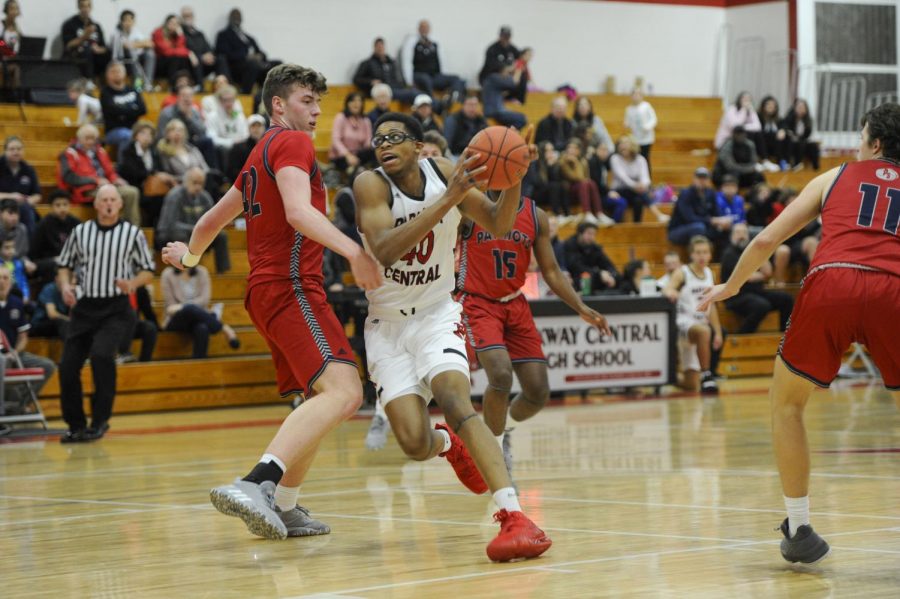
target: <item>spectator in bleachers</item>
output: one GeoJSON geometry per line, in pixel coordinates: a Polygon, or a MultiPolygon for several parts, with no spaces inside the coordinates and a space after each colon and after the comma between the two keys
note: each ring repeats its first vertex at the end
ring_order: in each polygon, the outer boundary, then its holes
{"type": "Polygon", "coordinates": [[[664,289],[668,283],[673,272],[681,268],[682,264],[679,252],[673,250],[669,250],[664,254],[663,261],[664,273],[657,281],[657,286],[658,290],[664,289]]]}
{"type": "MultiPolygon", "coordinates": [[[[14,54],[19,54],[21,38],[23,34],[17,22],[18,17],[22,15],[18,0],[7,0],[4,4],[4,17],[0,23],[0,38],[14,54]]],[[[3,89],[12,90],[18,88],[20,84],[20,70],[18,64],[8,61],[6,56],[2,58],[3,89]]]]}
{"type": "Polygon", "coordinates": [[[60,189],[54,189],[49,196],[50,211],[39,222],[31,239],[29,254],[37,266],[36,276],[39,287],[53,280],[56,274],[56,260],[72,230],[80,223],[79,219],[70,214],[70,197],[68,193],[60,189]]]}
{"type": "Polygon", "coordinates": [[[566,184],[560,169],[560,154],[549,141],[539,144],[538,160],[532,162],[523,182],[523,194],[532,198],[540,206],[549,207],[553,214],[559,216],[569,216],[570,210],[566,184]],[[525,187],[530,187],[529,191],[526,194],[525,187]]]}
{"type": "Polygon", "coordinates": [[[91,18],[92,6],[92,0],[77,0],[78,13],[63,23],[61,29],[62,40],[64,47],[64,56],[75,60],[79,65],[82,75],[93,84],[92,80],[96,74],[103,72],[109,60],[109,52],[104,40],[102,26],[91,18]]]}
{"type": "MultiPolygon", "coordinates": [[[[23,300],[10,293],[12,286],[12,276],[8,268],[4,265],[0,265],[0,327],[10,343],[15,349],[18,354],[23,366],[27,368],[41,368],[44,373],[43,379],[31,387],[37,395],[57,369],[52,360],[26,351],[29,338],[30,325],[26,317],[23,300]]],[[[11,395],[6,397],[6,401],[14,400],[15,396],[11,395]]],[[[19,396],[18,401],[22,401],[25,397],[19,396]]],[[[7,354],[3,359],[9,359],[7,354]]]]}
{"type": "Polygon", "coordinates": [[[423,133],[431,131],[442,133],[441,128],[435,119],[433,114],[432,99],[428,94],[419,94],[414,100],[412,108],[412,116],[419,121],[423,129],[423,133]]]}
{"type": "Polygon", "coordinates": [[[650,167],[650,154],[652,145],[655,141],[655,129],[658,123],[657,116],[650,103],[646,101],[640,89],[636,89],[632,92],[630,105],[626,107],[624,125],[631,133],[635,141],[640,146],[640,154],[645,158],[649,171],[650,167]]]}
{"type": "Polygon", "coordinates": [[[384,114],[390,111],[390,106],[393,96],[391,88],[387,83],[378,83],[372,86],[371,93],[371,97],[375,103],[375,107],[367,115],[373,127],[379,118],[384,114]]]}
{"type": "Polygon", "coordinates": [[[565,277],[571,282],[571,276],[568,270],[565,258],[565,250],[564,243],[559,237],[559,228],[560,224],[559,219],[556,215],[548,215],[548,233],[551,246],[558,264],[565,277]]]}
{"type": "Polygon", "coordinates": [[[596,148],[605,147],[609,155],[615,151],[615,145],[603,121],[594,111],[591,100],[586,96],[580,96],[575,100],[572,121],[576,125],[586,125],[590,134],[590,145],[596,148]]]}
{"type": "Polygon", "coordinates": [[[713,183],[720,186],[724,175],[729,174],[736,177],[741,188],[750,187],[765,180],[762,173],[765,169],[764,165],[760,163],[754,143],[748,137],[742,126],[736,126],[732,131],[732,135],[719,148],[718,155],[713,172],[713,183]]]}
{"type": "MultiPolygon", "coordinates": [[[[590,177],[589,165],[583,154],[584,149],[580,141],[576,139],[571,139],[565,148],[565,152],[559,157],[559,167],[562,178],[568,187],[570,195],[580,203],[583,213],[586,222],[595,224],[599,221],[605,225],[613,224],[613,220],[606,216],[602,211],[601,199],[597,185],[590,177]]],[[[545,140],[544,144],[553,143],[545,140]]]]}
{"type": "Polygon", "coordinates": [[[659,221],[667,220],[652,203],[650,195],[651,184],[649,166],[644,156],[638,152],[638,146],[636,140],[630,136],[623,136],[618,141],[616,154],[612,155],[609,160],[611,170],[613,175],[611,189],[627,201],[632,208],[633,220],[636,224],[641,222],[644,207],[649,207],[659,221]]]}
{"type": "Polygon", "coordinates": [[[154,49],[158,59],[159,73],[165,76],[170,85],[173,85],[176,73],[193,70],[193,65],[190,59],[190,51],[187,46],[186,38],[176,15],[170,14],[165,17],[162,25],[153,31],[152,35],[154,49]]]}
{"type": "Polygon", "coordinates": [[[209,170],[209,166],[198,148],[193,145],[187,140],[188,131],[184,123],[176,118],[168,122],[165,128],[163,138],[159,140],[157,145],[163,170],[173,176],[177,181],[181,182],[186,172],[192,168],[198,168],[205,173],[209,170]]]}
{"type": "Polygon", "coordinates": [[[207,165],[214,167],[218,165],[214,142],[207,134],[206,123],[201,111],[194,101],[195,96],[193,88],[188,85],[184,85],[178,89],[176,103],[164,109],[160,112],[158,124],[158,131],[167,132],[169,122],[176,119],[181,121],[185,128],[186,140],[201,153],[207,165]]]}
{"type": "Polygon", "coordinates": [[[125,64],[128,72],[132,77],[135,87],[138,91],[153,88],[156,69],[156,58],[153,41],[135,27],[135,13],[131,10],[124,10],[120,15],[119,22],[110,37],[111,60],[125,64]]]}
{"type": "Polygon", "coordinates": [[[521,129],[526,125],[526,118],[524,114],[506,109],[504,103],[509,94],[515,90],[521,77],[521,71],[514,71],[513,66],[509,65],[500,72],[488,75],[484,80],[481,93],[484,106],[484,113],[486,117],[496,120],[500,125],[521,129]]]}
{"type": "Polygon", "coordinates": [[[586,220],[578,224],[575,234],[564,242],[565,262],[572,279],[577,284],[585,272],[591,276],[591,288],[593,293],[611,290],[617,287],[620,276],[614,265],[602,248],[596,241],[597,225],[586,220]]]}
{"type": "Polygon", "coordinates": [[[756,234],[775,219],[785,207],[780,200],[780,193],[764,183],[759,183],[753,187],[748,195],[745,214],[752,235],[756,234]]]}
{"type": "Polygon", "coordinates": [[[131,144],[132,136],[132,128],[141,116],[145,115],[147,111],[145,102],[141,93],[133,87],[126,84],[126,72],[123,64],[116,62],[111,62],[107,68],[106,75],[106,84],[102,89],[100,98],[105,126],[105,142],[118,148],[117,156],[121,154],[125,147],[131,144]]]}
{"type": "Polygon", "coordinates": [[[728,106],[722,116],[714,140],[714,144],[717,149],[721,149],[725,142],[731,137],[735,127],[742,127],[748,139],[753,142],[758,156],[763,157],[767,154],[762,128],[758,114],[754,108],[752,96],[749,92],[741,91],[733,103],[728,106]]]}
{"type": "Polygon", "coordinates": [[[444,73],[442,69],[441,54],[437,43],[429,37],[430,33],[430,22],[424,19],[419,22],[417,35],[409,35],[401,47],[400,57],[402,73],[405,81],[411,82],[417,87],[425,92],[429,97],[433,97],[435,89],[441,91],[447,90],[449,94],[442,106],[448,110],[454,103],[462,101],[466,94],[466,83],[456,75],[444,73]]]}
{"type": "Polygon", "coordinates": [[[266,131],[266,118],[258,114],[253,114],[247,119],[248,129],[248,137],[243,142],[235,143],[230,150],[227,161],[226,180],[230,182],[236,181],[248,157],[258,141],[266,131]]]}
{"type": "Polygon", "coordinates": [[[195,17],[193,7],[186,6],[181,9],[181,26],[186,40],[186,44],[190,52],[189,58],[192,64],[194,75],[194,80],[199,83],[208,75],[215,72],[221,73],[227,70],[227,66],[224,61],[216,56],[204,33],[195,27],[194,22],[195,17]]]}
{"type": "Polygon", "coordinates": [[[437,131],[432,130],[424,133],[423,140],[423,146],[419,156],[422,158],[428,158],[439,157],[450,158],[449,147],[445,138],[437,131]]]}
{"type": "Polygon", "coordinates": [[[641,282],[644,277],[649,276],[651,271],[649,264],[646,260],[636,259],[628,262],[623,269],[622,277],[617,290],[626,295],[640,295],[641,286],[641,282]]]}
{"type": "Polygon", "coordinates": [[[717,208],[716,213],[719,216],[730,216],[732,224],[741,223],[746,223],[746,216],[744,203],[744,199],[739,193],[737,178],[731,175],[725,175],[722,180],[719,191],[716,195],[716,204],[717,208]]]}
{"type": "Polygon", "coordinates": [[[240,341],[232,327],[221,322],[221,312],[210,311],[211,284],[209,272],[201,265],[181,270],[177,270],[170,266],[165,268],[161,276],[161,283],[165,307],[164,330],[188,333],[192,336],[193,342],[192,359],[207,358],[210,335],[223,331],[231,348],[237,350],[240,346],[240,341]]]}
{"type": "Polygon", "coordinates": [[[782,122],[782,127],[786,132],[789,142],[789,153],[792,166],[796,169],[802,165],[804,160],[809,160],[813,169],[818,171],[820,167],[820,150],[818,142],[810,140],[813,129],[813,122],[809,110],[807,102],[801,98],[797,98],[782,122]]]}
{"type": "Polygon", "coordinates": [[[234,107],[246,115],[246,112],[243,107],[241,100],[237,96],[237,89],[230,82],[227,76],[223,74],[219,74],[214,77],[212,81],[213,88],[212,93],[202,97],[200,103],[201,110],[204,116],[208,118],[208,115],[219,107],[219,100],[216,95],[220,89],[227,87],[231,87],[235,89],[235,94],[234,107]]]}
{"type": "Polygon", "coordinates": [[[63,300],[61,292],[55,282],[50,281],[41,290],[35,303],[35,310],[31,320],[31,336],[65,340],[69,321],[69,308],[63,300]]]}
{"type": "Polygon", "coordinates": [[[141,191],[140,206],[146,218],[145,225],[155,226],[161,209],[162,199],[169,190],[177,184],[175,177],[164,171],[160,155],[154,144],[156,132],[155,127],[148,121],[138,121],[132,129],[132,142],[122,151],[117,167],[118,173],[141,191]]]}
{"type": "Polygon", "coordinates": [[[214,100],[212,109],[205,113],[207,135],[212,141],[218,153],[218,164],[226,164],[228,153],[235,144],[245,141],[249,135],[247,119],[240,105],[237,101],[237,89],[230,85],[220,86],[213,96],[214,100]]]}
{"type": "Polygon", "coordinates": [[[691,186],[682,189],[675,204],[674,211],[668,225],[668,238],[671,243],[678,245],[686,245],[694,236],[703,236],[710,239],[723,237],[720,231],[725,229],[726,223],[730,228],[731,218],[727,216],[719,217],[717,211],[716,192],[709,186],[709,171],[704,166],[695,170],[691,186]]]}
{"type": "Polygon", "coordinates": [[[345,96],[344,109],[335,116],[331,133],[331,144],[329,150],[329,158],[338,170],[347,174],[360,168],[366,167],[375,161],[375,152],[371,145],[372,135],[372,124],[363,112],[364,101],[362,93],[354,91],[345,96]]]}
{"type": "Polygon", "coordinates": [[[67,95],[70,101],[75,105],[78,112],[76,124],[79,125],[90,123],[99,123],[103,121],[102,108],[100,100],[91,95],[86,93],[88,82],[85,78],[80,77],[67,82],[67,95]]]}
{"type": "Polygon", "coordinates": [[[510,26],[502,26],[499,32],[499,36],[498,40],[488,47],[485,53],[485,60],[482,68],[479,74],[479,82],[483,85],[485,80],[489,75],[503,72],[508,67],[513,66],[516,59],[518,59],[521,53],[511,42],[511,36],[512,34],[510,26]]]}
{"type": "Polygon", "coordinates": [[[20,296],[26,304],[29,304],[31,297],[31,288],[28,278],[30,273],[36,271],[36,266],[23,254],[19,254],[16,249],[16,241],[12,238],[4,238],[0,244],[0,264],[4,264],[12,274],[14,285],[13,293],[20,296]]]}
{"type": "Polygon", "coordinates": [[[455,156],[459,156],[475,135],[480,131],[488,127],[487,121],[481,113],[478,97],[470,94],[465,100],[462,107],[459,111],[448,116],[444,123],[444,135],[447,140],[450,152],[455,156]]]}
{"type": "MultiPolygon", "coordinates": [[[[822,227],[820,218],[816,218],[808,223],[777,248],[773,258],[774,268],[774,281],[776,286],[783,286],[789,281],[789,268],[791,264],[799,264],[805,273],[814,258],[821,236],[822,227]]],[[[783,194],[783,205],[786,209],[799,195],[794,189],[786,189],[783,194]]]]}
{"type": "Polygon", "coordinates": [[[399,66],[386,52],[384,39],[379,37],[374,40],[372,55],[360,63],[353,77],[353,83],[366,94],[371,94],[374,84],[384,83],[390,86],[393,97],[406,104],[411,104],[422,91],[415,87],[409,87],[404,79],[399,66]]]}
{"type": "Polygon", "coordinates": [[[77,131],[75,141],[66,148],[59,156],[57,174],[57,185],[71,194],[72,202],[80,204],[92,202],[98,188],[105,184],[110,183],[116,187],[124,205],[122,217],[139,228],[140,221],[139,191],[117,174],[105,149],[98,143],[99,133],[95,126],[88,124],[80,127],[77,131]]]}
{"type": "Polygon", "coordinates": [[[40,184],[34,167],[24,160],[24,142],[17,136],[13,135],[6,138],[4,145],[4,152],[0,159],[0,200],[10,199],[15,201],[19,208],[20,220],[29,232],[33,232],[35,228],[36,216],[35,205],[41,202],[41,195],[40,184]]]}
{"type": "Polygon", "coordinates": [[[0,200],[0,241],[11,240],[15,242],[14,251],[17,256],[27,256],[30,246],[29,233],[24,225],[20,222],[19,213],[19,205],[15,200],[9,199],[0,200]]]}
{"type": "Polygon", "coordinates": [[[565,97],[557,96],[552,101],[550,113],[538,122],[535,133],[535,143],[549,142],[560,152],[564,151],[572,138],[574,131],[574,122],[565,115],[568,103],[565,97]]]}
{"type": "Polygon", "coordinates": [[[258,82],[261,84],[270,68],[276,65],[278,61],[270,61],[255,39],[242,29],[242,15],[240,10],[236,8],[229,11],[228,26],[219,32],[216,39],[216,54],[223,57],[228,67],[232,80],[238,82],[242,93],[248,94],[252,92],[254,84],[258,82]]]}
{"type": "Polygon", "coordinates": [[[143,286],[136,289],[134,293],[129,295],[129,301],[136,314],[134,325],[129,334],[123,336],[118,348],[117,365],[136,361],[145,362],[151,361],[158,337],[159,325],[152,307],[148,286],[143,286]],[[139,356],[134,356],[130,349],[133,340],[141,340],[139,356]]]}
{"type": "Polygon", "coordinates": [[[781,170],[787,170],[788,144],[786,133],[782,126],[778,102],[773,96],[767,96],[762,99],[758,113],[765,150],[762,155],[762,159],[773,159],[779,166],[781,170]]]}
{"type": "MultiPolygon", "coordinates": [[[[769,312],[778,310],[780,318],[780,331],[785,331],[793,306],[793,298],[790,294],[764,288],[772,275],[772,265],[766,260],[759,269],[750,277],[737,294],[725,301],[725,307],[742,317],[742,323],[736,332],[740,334],[756,333],[762,321],[769,312]]],[[[726,281],[730,277],[740,257],[750,240],[749,229],[745,223],[737,223],[731,229],[730,245],[723,251],[721,259],[721,279],[726,281]]]]}
{"type": "MultiPolygon", "coordinates": [[[[201,168],[193,167],[185,173],[182,184],[172,189],[165,197],[159,221],[157,225],[154,245],[158,248],[164,247],[167,243],[177,241],[186,242],[190,240],[191,233],[201,216],[213,206],[214,200],[204,188],[206,175],[201,168]]],[[[212,244],[215,256],[217,273],[227,272],[231,267],[226,233],[222,231],[215,239],[212,244]]]]}
{"type": "Polygon", "coordinates": [[[518,73],[517,82],[517,87],[509,93],[509,100],[524,105],[526,101],[527,95],[532,79],[529,64],[533,56],[533,48],[526,47],[521,50],[520,56],[513,62],[513,72],[518,73]]]}
{"type": "MultiPolygon", "coordinates": [[[[200,86],[195,87],[195,83],[189,71],[180,71],[174,75],[174,81],[170,86],[169,92],[160,103],[160,111],[174,105],[178,102],[178,92],[184,86],[189,86],[196,92],[200,86]]],[[[202,114],[201,105],[194,100],[193,107],[202,114]]]]}

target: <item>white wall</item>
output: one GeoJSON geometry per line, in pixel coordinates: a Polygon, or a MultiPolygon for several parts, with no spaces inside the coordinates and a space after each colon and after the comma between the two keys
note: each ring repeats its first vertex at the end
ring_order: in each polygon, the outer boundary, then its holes
{"type": "MultiPolygon", "coordinates": [[[[144,0],[94,0],[94,17],[109,35],[121,10],[129,8],[136,10],[138,27],[148,34],[161,23],[166,13],[179,11],[184,1],[194,5],[198,23],[214,44],[215,33],[225,25],[228,10],[234,5],[242,9],[245,29],[254,35],[270,56],[318,68],[334,83],[348,82],[357,63],[370,54],[372,41],[378,34],[386,38],[389,52],[395,54],[405,35],[414,31],[419,18],[431,19],[433,36],[442,46],[446,71],[458,73],[474,81],[482,63],[485,48],[495,40],[501,23],[513,27],[513,43],[536,48],[531,70],[536,83],[548,89],[567,82],[589,93],[599,91],[607,75],[615,75],[618,91],[627,92],[636,76],[642,76],[659,95],[709,95],[712,89],[715,39],[726,11],[714,8],[570,0],[454,0],[438,2],[423,0],[229,0],[165,0],[151,3],[144,0]]],[[[21,2],[24,14],[20,22],[27,35],[57,36],[62,21],[76,12],[76,0],[31,0],[21,2]]]]}
{"type": "Polygon", "coordinates": [[[750,90],[757,101],[764,95],[772,94],[778,98],[783,109],[790,95],[788,76],[788,56],[789,42],[788,3],[784,0],[776,0],[766,3],[730,8],[725,11],[725,20],[732,51],[728,62],[726,102],[732,101],[739,90],[750,90]]]}

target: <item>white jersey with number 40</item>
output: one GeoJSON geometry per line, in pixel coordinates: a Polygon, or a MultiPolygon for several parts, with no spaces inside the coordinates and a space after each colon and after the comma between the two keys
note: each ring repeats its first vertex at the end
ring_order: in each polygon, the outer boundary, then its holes
{"type": "MultiPolygon", "coordinates": [[[[455,284],[454,275],[454,251],[461,214],[455,206],[443,218],[421,241],[396,262],[383,270],[384,283],[378,288],[366,292],[370,315],[378,315],[383,318],[408,316],[419,310],[443,300],[449,299],[455,284]]],[[[424,191],[421,197],[412,197],[404,194],[381,168],[375,170],[390,184],[391,208],[395,228],[414,218],[442,197],[447,188],[446,180],[433,160],[425,159],[417,163],[425,181],[424,191]]],[[[363,234],[362,239],[364,247],[371,254],[368,243],[363,234]]]]}

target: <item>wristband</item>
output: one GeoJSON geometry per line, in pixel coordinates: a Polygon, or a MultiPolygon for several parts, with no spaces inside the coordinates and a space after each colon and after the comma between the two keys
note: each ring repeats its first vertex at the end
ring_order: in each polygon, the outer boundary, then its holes
{"type": "Polygon", "coordinates": [[[195,267],[199,263],[201,256],[195,255],[188,250],[181,258],[181,264],[186,267],[189,268],[195,267]]]}

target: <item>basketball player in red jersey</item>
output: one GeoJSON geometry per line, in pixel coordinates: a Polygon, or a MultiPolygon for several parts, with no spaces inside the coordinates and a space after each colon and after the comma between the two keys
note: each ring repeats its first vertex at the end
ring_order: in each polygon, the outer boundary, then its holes
{"type": "Polygon", "coordinates": [[[870,110],[864,117],[857,162],[837,167],[811,181],[796,200],[747,246],[729,280],[708,290],[699,307],[731,297],[783,241],[821,214],[822,239],[804,282],[776,358],[772,390],[774,447],[788,515],[780,527],[784,537],[781,543],[782,556],[789,562],[814,563],[829,555],[829,545],[810,527],[808,490],[810,473],[809,449],[802,414],[813,387],[827,387],[837,374],[843,355],[852,341],[865,344],[882,374],[884,384],[900,403],[900,236],[900,105],[891,102],[870,110]]]}
{"type": "Polygon", "coordinates": [[[483,399],[483,419],[502,445],[507,468],[512,469],[510,434],[513,428],[507,428],[507,411],[513,423],[529,419],[545,406],[549,398],[548,370],[541,339],[526,299],[522,292],[532,253],[550,289],[584,320],[611,335],[606,318],[585,304],[558,266],[550,241],[548,216],[530,198],[522,197],[512,230],[501,238],[496,238],[478,224],[471,221],[464,222],[461,228],[461,252],[457,288],[460,292],[458,300],[462,305],[468,352],[473,363],[475,358],[486,371],[488,382],[483,399]],[[523,390],[510,402],[513,370],[523,390]]]}
{"type": "Polygon", "coordinates": [[[258,463],[245,478],[211,490],[211,501],[220,512],[241,518],[252,533],[271,539],[329,533],[330,529],[296,505],[299,487],[313,460],[322,437],[356,412],[362,401],[362,389],[350,346],[342,327],[327,302],[323,286],[322,263],[323,245],[348,259],[356,284],[369,291],[381,283],[380,269],[359,245],[341,233],[325,216],[326,194],[309,133],[315,130],[321,95],[326,92],[325,78],[315,70],[284,63],[268,72],[261,95],[273,124],[256,145],[233,187],[196,224],[189,244],[169,243],[163,250],[163,260],[178,268],[194,266],[219,232],[241,214],[246,220],[250,268],[245,301],[246,310],[271,349],[280,393],[284,396],[300,393],[312,400],[302,403],[286,419],[258,463]]]}

